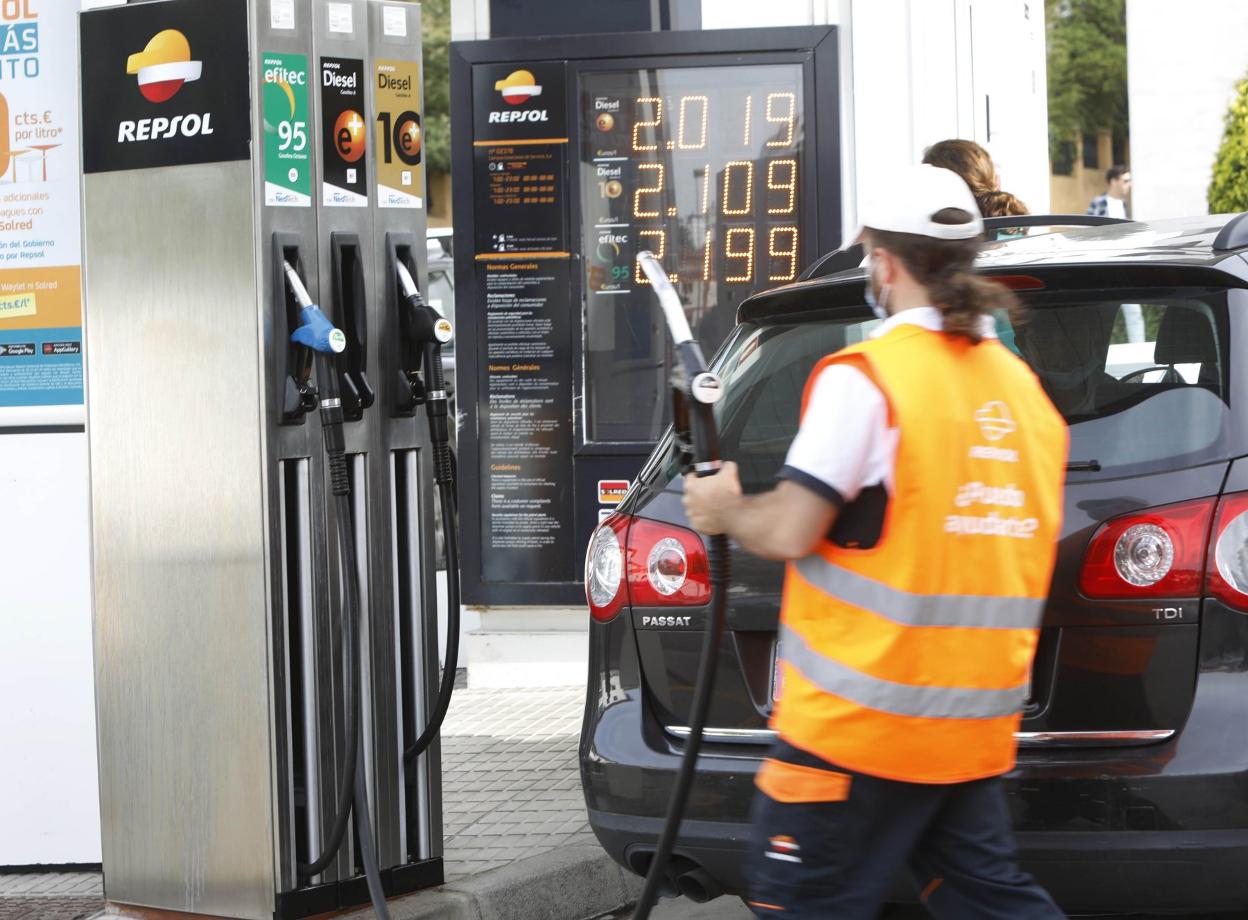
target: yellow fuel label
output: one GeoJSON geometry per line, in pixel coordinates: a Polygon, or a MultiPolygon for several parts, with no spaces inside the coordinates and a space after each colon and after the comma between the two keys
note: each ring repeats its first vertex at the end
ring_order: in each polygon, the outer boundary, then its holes
{"type": "Polygon", "coordinates": [[[376,128],[376,147],[378,154],[378,206],[385,208],[423,208],[424,181],[423,164],[423,130],[421,112],[421,89],[419,69],[413,61],[377,60],[374,73],[377,111],[376,128]]]}

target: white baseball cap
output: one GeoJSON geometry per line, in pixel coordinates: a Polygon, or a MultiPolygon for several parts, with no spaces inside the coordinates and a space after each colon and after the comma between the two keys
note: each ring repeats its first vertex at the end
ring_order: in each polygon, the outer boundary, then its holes
{"type": "Polygon", "coordinates": [[[860,209],[861,232],[870,229],[917,235],[945,240],[968,239],[982,235],[984,229],[977,203],[967,184],[952,170],[925,164],[902,170],[890,177],[888,187],[866,197],[860,209]],[[969,213],[973,219],[965,223],[955,224],[938,223],[931,219],[933,215],[946,208],[957,208],[969,213]]]}

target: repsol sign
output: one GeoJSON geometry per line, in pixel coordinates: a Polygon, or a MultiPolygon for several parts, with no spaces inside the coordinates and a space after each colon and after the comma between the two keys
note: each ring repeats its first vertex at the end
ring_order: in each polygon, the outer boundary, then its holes
{"type": "Polygon", "coordinates": [[[488,123],[493,124],[528,122],[549,122],[548,110],[540,109],[527,110],[491,111],[488,115],[488,123]]]}
{"type": "Polygon", "coordinates": [[[211,124],[212,113],[180,115],[171,117],[154,117],[135,120],[123,120],[118,124],[117,143],[132,143],[174,138],[178,136],[189,138],[214,134],[211,124]]]}
{"type": "MultiPolygon", "coordinates": [[[[280,67],[251,68],[248,46],[248,0],[178,0],[167,3],[138,3],[97,8],[80,13],[80,84],[83,170],[85,174],[243,160],[251,158],[251,97],[267,83],[301,81],[301,75],[280,67]]],[[[9,8],[0,0],[0,21],[9,8]]]]}

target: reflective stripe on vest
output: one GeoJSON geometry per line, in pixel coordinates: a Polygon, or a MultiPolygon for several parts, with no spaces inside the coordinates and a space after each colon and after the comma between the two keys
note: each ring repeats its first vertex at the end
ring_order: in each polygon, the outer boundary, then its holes
{"type": "Polygon", "coordinates": [[[828,594],[906,626],[955,627],[1017,629],[1033,629],[1038,626],[1045,602],[1039,599],[968,595],[920,595],[899,590],[830,562],[816,553],[794,562],[797,570],[806,581],[828,594]]]}
{"type": "Polygon", "coordinates": [[[1011,715],[1018,712],[1026,698],[1028,684],[1002,690],[989,690],[905,684],[881,679],[858,671],[813,650],[801,635],[782,625],[780,636],[780,656],[802,672],[805,677],[824,691],[877,711],[902,716],[939,719],[988,719],[1011,715]]]}

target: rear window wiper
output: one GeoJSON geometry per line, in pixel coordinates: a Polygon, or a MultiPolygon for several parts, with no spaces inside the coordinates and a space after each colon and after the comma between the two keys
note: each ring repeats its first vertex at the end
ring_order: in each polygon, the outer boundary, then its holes
{"type": "Polygon", "coordinates": [[[1066,468],[1068,472],[1078,471],[1095,472],[1100,472],[1102,467],[1099,461],[1094,459],[1079,461],[1071,461],[1067,463],[1066,468]]]}

